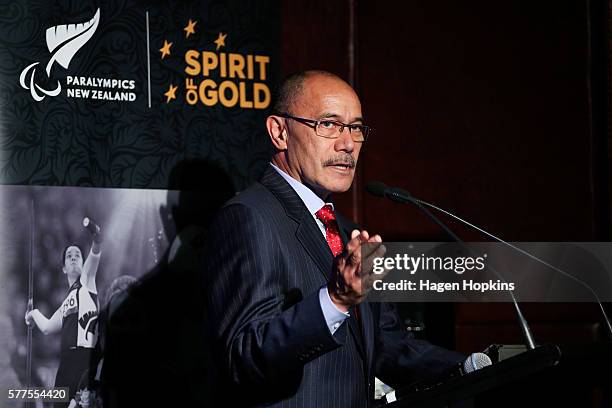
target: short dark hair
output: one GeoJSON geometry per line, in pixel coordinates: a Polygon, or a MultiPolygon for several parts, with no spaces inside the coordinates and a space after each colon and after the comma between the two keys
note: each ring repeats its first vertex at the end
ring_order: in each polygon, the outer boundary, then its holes
{"type": "Polygon", "coordinates": [[[76,247],[80,250],[81,254],[82,257],[83,255],[83,251],[81,247],[77,244],[72,243],[72,244],[67,245],[64,249],[62,253],[61,266],[64,267],[65,265],[65,259],[67,251],[70,247],[76,247]]]}
{"type": "Polygon", "coordinates": [[[319,70],[308,70],[294,73],[286,77],[279,85],[276,91],[276,101],[274,105],[273,112],[275,114],[288,113],[294,100],[298,98],[302,93],[305,80],[310,76],[317,75],[325,76],[337,78],[341,80],[341,78],[334,74],[327,71],[319,70]]]}

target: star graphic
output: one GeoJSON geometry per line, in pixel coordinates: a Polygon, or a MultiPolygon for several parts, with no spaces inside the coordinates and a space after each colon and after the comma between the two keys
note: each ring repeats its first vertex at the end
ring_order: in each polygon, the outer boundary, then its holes
{"type": "Polygon", "coordinates": [[[176,99],[176,95],[175,94],[178,88],[178,86],[174,86],[171,84],[168,91],[163,94],[167,97],[167,99],[166,103],[169,103],[171,99],[176,99]]]}
{"type": "Polygon", "coordinates": [[[218,38],[214,42],[217,46],[216,50],[218,51],[222,46],[225,46],[225,39],[227,35],[228,34],[222,34],[224,33],[220,32],[218,38]]]}
{"type": "Polygon", "coordinates": [[[197,23],[197,21],[192,21],[190,18],[188,24],[185,28],[184,26],[184,30],[186,33],[186,38],[188,38],[190,34],[195,34],[195,26],[197,23]]]}
{"type": "Polygon", "coordinates": [[[168,55],[170,55],[170,48],[173,44],[171,41],[169,44],[167,40],[164,40],[164,46],[158,50],[161,52],[161,59],[163,59],[168,55]]]}

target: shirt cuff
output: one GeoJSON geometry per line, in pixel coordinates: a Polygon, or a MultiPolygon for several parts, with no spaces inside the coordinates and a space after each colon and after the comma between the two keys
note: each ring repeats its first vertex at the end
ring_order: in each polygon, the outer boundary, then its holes
{"type": "Polygon", "coordinates": [[[330,297],[327,288],[327,286],[323,286],[319,292],[319,298],[323,314],[325,318],[326,322],[331,334],[333,335],[344,321],[351,315],[347,312],[343,312],[336,307],[330,297]]]}

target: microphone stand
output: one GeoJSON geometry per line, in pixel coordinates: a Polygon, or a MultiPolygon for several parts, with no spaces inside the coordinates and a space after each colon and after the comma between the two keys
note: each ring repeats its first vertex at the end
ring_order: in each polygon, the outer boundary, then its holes
{"type": "MultiPolygon", "coordinates": [[[[434,215],[418,200],[413,197],[407,192],[403,190],[395,188],[385,188],[383,192],[384,196],[399,203],[412,203],[444,231],[465,250],[473,254],[473,251],[464,244],[466,243],[453,232],[438,218],[434,215]]],[[[529,350],[535,349],[535,343],[533,335],[527,322],[512,291],[509,291],[525,344],[529,350]]],[[[490,266],[487,267],[496,274],[500,279],[504,280],[496,270],[490,266]]],[[[368,189],[369,192],[378,195],[376,191],[368,189]]]]}
{"type": "MultiPolygon", "coordinates": [[[[524,255],[554,270],[562,275],[575,281],[590,291],[598,304],[604,321],[604,326],[610,340],[612,340],[612,325],[606,313],[602,303],[599,297],[592,287],[580,279],[564,271],[545,261],[522,249],[488,232],[453,214],[443,209],[424,201],[410,196],[412,201],[418,206],[423,209],[427,206],[449,216],[495,240],[524,255]]],[[[520,310],[516,310],[520,315],[520,310]]]]}

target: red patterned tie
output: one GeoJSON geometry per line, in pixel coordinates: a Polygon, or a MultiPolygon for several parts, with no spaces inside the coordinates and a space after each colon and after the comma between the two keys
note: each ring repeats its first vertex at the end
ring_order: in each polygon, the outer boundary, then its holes
{"type": "Polygon", "coordinates": [[[318,219],[324,224],[326,231],[326,239],[332,253],[334,257],[335,257],[341,253],[343,249],[343,246],[339,231],[338,225],[331,205],[327,204],[315,213],[315,214],[318,219]]]}

